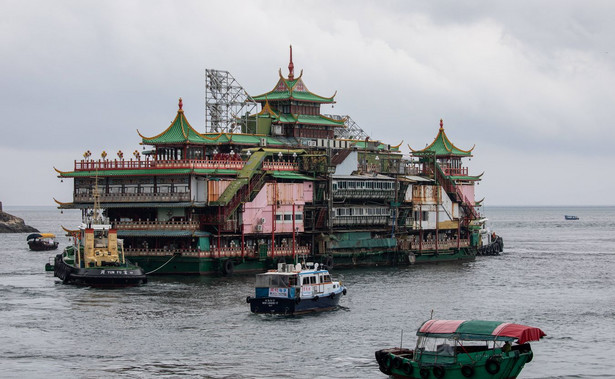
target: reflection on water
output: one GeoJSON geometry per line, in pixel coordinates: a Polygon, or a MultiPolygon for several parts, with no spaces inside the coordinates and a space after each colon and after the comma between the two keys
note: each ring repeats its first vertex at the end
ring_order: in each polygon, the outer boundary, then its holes
{"type": "MultiPolygon", "coordinates": [[[[611,344],[608,336],[615,336],[615,296],[612,290],[615,280],[615,208],[577,208],[572,211],[558,208],[492,208],[487,211],[495,229],[505,240],[505,254],[497,257],[481,257],[471,263],[333,271],[349,289],[336,311],[288,317],[253,315],[244,299],[253,293],[253,276],[219,277],[152,277],[146,286],[111,291],[62,285],[42,269],[52,253],[28,251],[24,235],[0,235],[0,253],[3,259],[0,269],[0,332],[1,338],[0,377],[76,376],[81,377],[125,376],[133,377],[158,376],[229,378],[309,377],[314,378],[382,378],[374,358],[374,350],[400,345],[403,330],[403,346],[410,347],[414,344],[416,328],[433,313],[436,318],[466,319],[477,318],[525,323],[542,328],[549,335],[545,340],[533,344],[535,358],[521,373],[525,378],[609,376],[615,369],[609,353],[611,344]],[[563,214],[576,214],[580,221],[564,222],[563,214]]],[[[59,225],[70,227],[79,223],[78,211],[60,214],[56,209],[7,209],[29,224],[60,236],[61,247],[68,244],[59,225]]]]}

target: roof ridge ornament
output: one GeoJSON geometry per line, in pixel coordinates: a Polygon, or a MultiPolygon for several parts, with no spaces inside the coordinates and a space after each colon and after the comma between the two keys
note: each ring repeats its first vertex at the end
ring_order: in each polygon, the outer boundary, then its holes
{"type": "Polygon", "coordinates": [[[178,105],[179,109],[178,112],[183,112],[183,102],[181,96],[179,99],[178,105]]]}
{"type": "Polygon", "coordinates": [[[443,129],[443,120],[441,117],[440,122],[440,129],[443,129]]]}
{"type": "Polygon", "coordinates": [[[294,66],[292,58],[292,45],[290,45],[290,60],[288,68],[289,70],[288,80],[293,80],[294,78],[294,66]]]}

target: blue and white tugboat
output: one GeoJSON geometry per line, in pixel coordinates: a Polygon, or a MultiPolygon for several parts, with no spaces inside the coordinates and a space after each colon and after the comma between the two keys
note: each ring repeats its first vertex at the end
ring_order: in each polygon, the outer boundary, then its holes
{"type": "Polygon", "coordinates": [[[307,263],[305,267],[300,264],[293,265],[282,263],[278,265],[278,270],[271,270],[256,276],[255,285],[255,297],[248,296],[246,300],[250,304],[250,308],[253,313],[266,314],[282,314],[287,315],[329,310],[333,309],[338,306],[340,298],[347,293],[347,289],[338,281],[334,281],[327,270],[319,267],[318,263],[307,263]]]}

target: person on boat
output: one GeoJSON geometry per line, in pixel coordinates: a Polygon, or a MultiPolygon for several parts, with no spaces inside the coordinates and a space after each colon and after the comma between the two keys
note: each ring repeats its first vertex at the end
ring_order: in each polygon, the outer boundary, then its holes
{"type": "Polygon", "coordinates": [[[511,345],[507,340],[502,347],[502,351],[503,353],[507,353],[511,351],[511,345]]]}

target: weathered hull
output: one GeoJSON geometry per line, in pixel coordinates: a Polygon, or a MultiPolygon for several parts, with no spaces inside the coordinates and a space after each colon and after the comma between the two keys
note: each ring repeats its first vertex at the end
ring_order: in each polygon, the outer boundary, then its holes
{"type": "MultiPolygon", "coordinates": [[[[203,257],[194,257],[177,255],[175,256],[131,256],[130,260],[139,266],[147,273],[153,275],[221,275],[244,274],[251,274],[268,270],[277,267],[278,260],[282,262],[281,258],[277,260],[267,259],[263,260],[253,259],[243,259],[240,257],[223,257],[219,258],[203,257]]],[[[292,259],[288,259],[289,264],[292,259]]]]}
{"type": "Polygon", "coordinates": [[[46,243],[34,241],[29,241],[28,243],[30,250],[35,251],[41,251],[56,250],[58,247],[59,243],[57,242],[50,244],[51,243],[46,243]]]}
{"type": "Polygon", "coordinates": [[[328,296],[317,296],[313,298],[304,299],[294,298],[278,298],[274,297],[252,298],[248,297],[247,301],[250,305],[251,312],[261,314],[281,314],[285,315],[298,314],[322,311],[331,310],[337,307],[343,292],[341,291],[337,293],[333,293],[328,296]]]}
{"type": "Polygon", "coordinates": [[[525,364],[532,360],[533,354],[529,345],[522,345],[518,349],[505,353],[493,354],[489,352],[460,354],[454,362],[438,363],[431,362],[425,363],[414,361],[411,354],[402,354],[399,349],[385,349],[376,352],[376,358],[379,364],[379,370],[393,378],[410,378],[419,379],[436,378],[457,379],[474,378],[479,379],[483,378],[500,379],[514,378],[518,376],[525,364]]]}
{"type": "Polygon", "coordinates": [[[434,251],[385,251],[334,253],[325,257],[321,257],[320,262],[331,268],[345,268],[362,267],[385,266],[406,266],[416,264],[433,264],[449,262],[463,262],[475,260],[476,254],[476,248],[467,248],[453,249],[436,252],[434,251]]]}
{"type": "Polygon", "coordinates": [[[60,278],[64,284],[72,284],[86,286],[105,288],[115,288],[135,286],[147,283],[147,278],[144,272],[141,268],[135,266],[117,267],[113,266],[96,268],[80,268],[67,264],[64,260],[62,254],[58,254],[55,258],[53,267],[54,271],[54,276],[60,278]]]}

